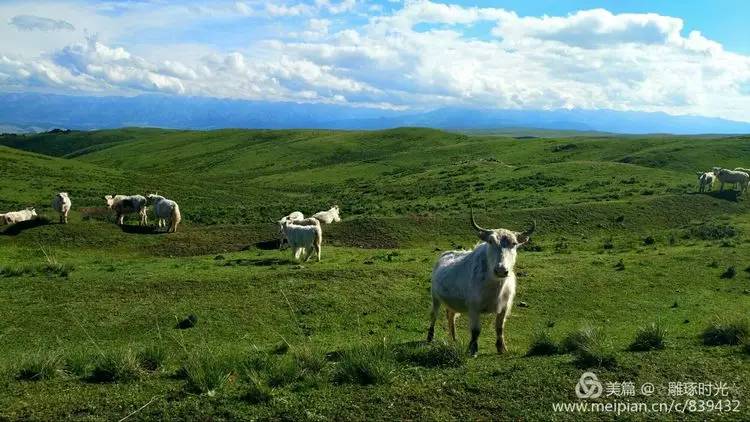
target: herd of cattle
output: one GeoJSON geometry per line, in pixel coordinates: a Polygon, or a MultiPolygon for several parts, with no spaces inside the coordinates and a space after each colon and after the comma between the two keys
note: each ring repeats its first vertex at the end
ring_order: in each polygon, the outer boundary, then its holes
{"type": "Polygon", "coordinates": [[[718,181],[720,184],[720,191],[723,191],[725,182],[734,185],[735,189],[739,189],[741,194],[742,193],[746,192],[750,183],[750,169],[738,167],[733,170],[726,169],[719,167],[713,167],[712,171],[706,172],[700,172],[696,173],[698,176],[699,192],[711,191],[715,182],[718,181]]]}
{"type": "MultiPolygon", "coordinates": [[[[468,314],[470,335],[469,352],[474,356],[478,351],[478,342],[481,326],[479,315],[488,313],[495,314],[496,346],[498,354],[507,351],[504,336],[505,322],[512,308],[516,287],[514,268],[518,248],[528,242],[536,227],[535,223],[529,228],[521,232],[504,229],[488,229],[480,227],[476,222],[472,210],[471,223],[480,241],[472,250],[447,251],[440,255],[432,270],[431,285],[432,309],[427,337],[427,341],[433,341],[434,328],[441,306],[445,306],[450,336],[455,340],[455,319],[460,313],[468,314]]],[[[296,261],[309,260],[314,252],[319,262],[321,258],[322,225],[341,221],[337,204],[327,211],[322,211],[307,219],[300,211],[293,212],[272,223],[279,225],[280,247],[287,242],[296,261]]],[[[125,214],[139,214],[141,225],[147,225],[147,207],[152,204],[159,227],[168,226],[167,232],[175,232],[181,219],[179,207],[175,202],[158,195],[153,194],[146,197],[140,196],[109,195],[105,197],[108,207],[116,213],[118,224],[122,225],[125,214]]],[[[739,168],[732,170],[715,167],[709,172],[699,173],[699,192],[710,191],[716,181],[721,183],[721,191],[726,183],[732,184],[742,192],[747,191],[750,180],[750,170],[739,168]]],[[[0,223],[12,224],[36,218],[36,212],[32,207],[25,210],[0,214],[0,223]]],[[[67,193],[61,192],[52,200],[52,206],[60,215],[60,223],[67,223],[71,202],[67,193]]]]}

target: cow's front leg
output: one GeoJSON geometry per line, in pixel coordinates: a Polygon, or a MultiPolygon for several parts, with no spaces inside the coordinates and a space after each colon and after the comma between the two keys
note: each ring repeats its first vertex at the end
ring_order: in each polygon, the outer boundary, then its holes
{"type": "Polygon", "coordinates": [[[469,352],[472,357],[476,357],[478,353],[478,339],[480,334],[481,328],[481,322],[479,312],[470,310],[469,313],[469,324],[470,328],[471,338],[469,345],[469,352]]]}
{"type": "Polygon", "coordinates": [[[495,326],[496,330],[496,349],[499,354],[505,353],[507,350],[504,337],[504,327],[507,314],[507,306],[506,306],[496,314],[495,326]]]}

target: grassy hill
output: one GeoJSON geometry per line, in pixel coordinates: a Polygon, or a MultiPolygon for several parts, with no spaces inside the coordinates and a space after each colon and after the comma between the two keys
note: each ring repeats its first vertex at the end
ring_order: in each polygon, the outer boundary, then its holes
{"type": "MultiPolygon", "coordinates": [[[[731,192],[696,194],[695,171],[750,165],[750,137],[632,137],[598,136],[520,139],[494,135],[469,136],[416,127],[373,132],[220,130],[208,132],[133,128],[98,132],[68,132],[0,137],[0,212],[35,205],[43,216],[55,221],[49,203],[55,191],[68,190],[74,202],[70,225],[36,223],[0,229],[0,410],[0,419],[119,419],[147,404],[134,418],[253,419],[576,419],[581,414],[552,412],[552,403],[577,401],[573,388],[584,369],[593,369],[601,380],[656,383],[721,381],[747,390],[750,368],[743,346],[706,346],[700,336],[710,323],[745,321],[750,304],[748,200],[731,192]],[[508,326],[509,355],[496,356],[492,328],[486,320],[477,359],[465,359],[464,344],[427,347],[418,342],[426,336],[430,270],[439,251],[475,245],[467,219],[469,205],[475,208],[482,225],[518,229],[535,219],[539,230],[532,243],[518,254],[519,293],[508,326]],[[296,209],[310,214],[339,203],[344,221],[324,228],[323,262],[298,265],[273,247],[277,229],[269,221],[296,209]],[[157,192],[180,202],[184,221],[177,234],[158,234],[132,226],[117,227],[103,208],[105,194],[157,192]],[[556,342],[585,325],[600,330],[594,361],[581,361],[569,353],[540,356],[525,356],[544,334],[556,342]],[[629,351],[637,330],[653,322],[666,330],[666,349],[645,352],[629,351]],[[193,329],[174,328],[189,313],[199,317],[193,329]]],[[[747,419],[750,411],[744,402],[728,419],[747,419]]],[[[672,398],[664,391],[643,400],[660,403],[672,398]]],[[[466,342],[466,318],[460,318],[459,338],[466,342]]],[[[716,415],[696,412],[679,417],[702,419],[716,415]]]]}

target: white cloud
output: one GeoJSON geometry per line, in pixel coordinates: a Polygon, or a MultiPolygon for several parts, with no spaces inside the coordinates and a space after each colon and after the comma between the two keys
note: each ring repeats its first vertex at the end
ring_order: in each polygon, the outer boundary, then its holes
{"type": "MultiPolygon", "coordinates": [[[[14,27],[11,33],[24,48],[7,41],[8,30],[0,26],[0,90],[44,89],[130,93],[153,91],[177,94],[271,100],[313,101],[397,108],[432,108],[447,105],[539,109],[570,108],[599,108],[701,114],[750,121],[750,57],[725,50],[721,44],[695,31],[684,35],[682,19],[654,14],[615,14],[600,8],[562,16],[522,17],[506,9],[471,7],[420,0],[407,1],[393,12],[381,11],[359,24],[360,14],[372,5],[354,1],[312,0],[305,2],[266,2],[246,0],[179,6],[169,3],[112,3],[108,9],[80,9],[78,22],[57,3],[38,4],[26,14],[61,17],[77,28],[92,28],[100,37],[84,39],[80,30],[59,32],[60,37],[33,38],[38,31],[24,33],[32,43],[21,37],[14,27]],[[236,33],[252,35],[230,47],[215,40],[163,43],[152,37],[134,40],[133,36],[154,31],[190,31],[193,24],[215,28],[232,27],[236,33]],[[474,26],[481,21],[490,25],[474,26]]],[[[0,19],[21,15],[22,5],[0,6],[0,19]]]]}
{"type": "Polygon", "coordinates": [[[19,30],[24,31],[32,31],[36,30],[45,31],[74,31],[75,27],[70,23],[64,20],[57,20],[31,15],[16,15],[8,22],[19,30]]]}

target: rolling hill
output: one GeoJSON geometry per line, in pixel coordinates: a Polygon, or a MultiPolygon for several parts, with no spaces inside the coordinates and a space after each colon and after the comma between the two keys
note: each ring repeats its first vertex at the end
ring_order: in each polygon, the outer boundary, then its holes
{"type": "MultiPolygon", "coordinates": [[[[235,130],[197,131],[135,128],[0,136],[0,212],[35,205],[43,218],[33,224],[0,228],[0,419],[120,419],[135,411],[142,419],[358,419],[577,419],[581,414],[552,412],[552,403],[575,401],[574,387],[583,371],[594,371],[602,381],[629,381],[666,386],[646,402],[665,402],[668,382],[714,380],[745,388],[750,374],[744,345],[709,345],[702,334],[710,326],[742,325],[750,308],[748,221],[748,198],[732,191],[697,194],[695,172],[716,166],[749,166],[750,137],[611,136],[603,135],[528,138],[487,134],[471,135],[411,127],[377,131],[289,130],[235,130]],[[459,319],[459,346],[448,344],[443,326],[437,330],[438,344],[425,346],[430,272],[436,256],[447,249],[470,248],[477,241],[467,217],[473,206],[482,225],[518,230],[535,219],[538,229],[531,243],[519,251],[517,304],[506,327],[510,353],[494,354],[494,332],[485,319],[478,359],[465,359],[466,318],[459,319]],[[298,264],[276,246],[277,226],[270,221],[296,209],[308,214],[340,204],[343,222],[325,226],[322,262],[298,264]],[[178,201],[185,219],[177,233],[167,235],[134,224],[117,227],[103,205],[105,194],[157,192],[178,201]],[[545,339],[555,345],[586,326],[600,331],[592,358],[559,349],[541,357],[531,351],[545,339]],[[665,348],[641,352],[631,348],[636,333],[654,323],[665,330],[665,348]],[[74,202],[70,225],[52,224],[51,197],[58,190],[68,190],[74,202]],[[183,325],[189,314],[197,318],[194,326],[183,325]]],[[[746,420],[747,406],[727,416],[746,420]]],[[[707,415],[693,412],[682,416],[700,421],[707,415]]]]}

